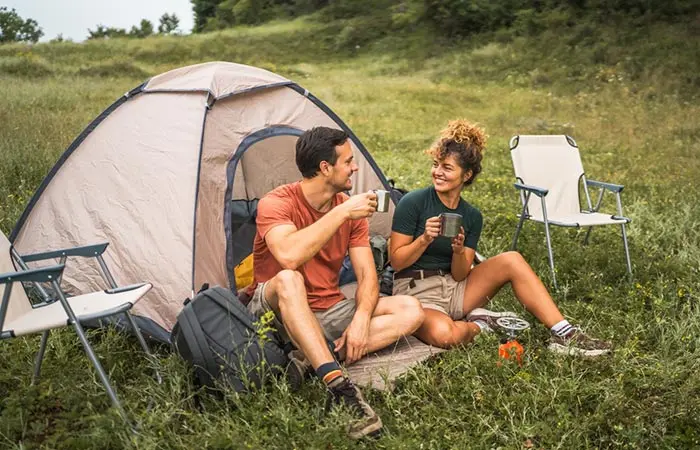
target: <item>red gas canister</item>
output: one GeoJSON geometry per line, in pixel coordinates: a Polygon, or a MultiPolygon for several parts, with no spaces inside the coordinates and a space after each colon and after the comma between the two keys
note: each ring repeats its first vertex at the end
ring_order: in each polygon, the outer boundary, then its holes
{"type": "Polygon", "coordinates": [[[499,360],[498,364],[500,365],[503,362],[500,360],[515,360],[522,367],[522,358],[524,353],[524,349],[522,345],[516,340],[506,340],[504,339],[499,346],[498,355],[499,353],[499,360]]]}

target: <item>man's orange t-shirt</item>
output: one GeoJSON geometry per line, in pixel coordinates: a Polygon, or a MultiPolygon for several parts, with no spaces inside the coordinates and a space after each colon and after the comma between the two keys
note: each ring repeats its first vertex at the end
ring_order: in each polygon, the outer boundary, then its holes
{"type": "MultiPolygon", "coordinates": [[[[292,224],[299,230],[313,224],[325,215],[312,207],[305,198],[299,181],[278,187],[263,197],[258,204],[256,224],[257,230],[254,242],[254,282],[251,289],[275,276],[282,268],[270,251],[265,241],[266,234],[277,225],[292,224]]],[[[312,310],[319,311],[328,309],[344,298],[338,286],[339,273],[343,260],[350,247],[369,247],[369,225],[367,219],[346,220],[331,238],[314,257],[297,269],[304,277],[308,299],[312,310]]],[[[347,196],[339,192],[332,201],[331,209],[347,200],[347,196]]]]}

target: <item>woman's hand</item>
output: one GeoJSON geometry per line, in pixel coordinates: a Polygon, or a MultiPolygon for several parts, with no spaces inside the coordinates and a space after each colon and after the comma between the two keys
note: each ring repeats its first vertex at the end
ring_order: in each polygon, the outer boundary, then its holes
{"type": "Polygon", "coordinates": [[[425,230],[421,238],[424,244],[428,245],[434,241],[439,234],[440,230],[440,219],[437,215],[426,220],[425,226],[425,230]]]}
{"type": "Polygon", "coordinates": [[[461,255],[464,253],[464,246],[465,232],[463,227],[460,227],[460,233],[452,239],[452,249],[454,254],[461,255]]]}

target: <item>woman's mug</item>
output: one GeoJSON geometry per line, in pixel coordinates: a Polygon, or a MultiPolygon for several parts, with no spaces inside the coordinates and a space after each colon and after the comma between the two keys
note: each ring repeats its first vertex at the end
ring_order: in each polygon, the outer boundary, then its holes
{"type": "Polygon", "coordinates": [[[377,207],[376,212],[389,212],[389,202],[390,196],[388,191],[382,190],[372,190],[371,192],[375,193],[377,197],[377,207]]]}
{"type": "Polygon", "coordinates": [[[452,238],[456,236],[460,233],[462,224],[462,215],[454,213],[443,213],[438,216],[440,220],[440,230],[439,235],[447,237],[452,238]]]}

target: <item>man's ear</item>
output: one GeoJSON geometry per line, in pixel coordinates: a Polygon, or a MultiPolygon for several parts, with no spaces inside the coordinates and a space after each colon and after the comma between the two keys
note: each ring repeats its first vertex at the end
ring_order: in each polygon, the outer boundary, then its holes
{"type": "Polygon", "coordinates": [[[328,161],[322,161],[319,165],[319,170],[322,175],[327,176],[329,175],[331,168],[331,166],[328,161]]]}

